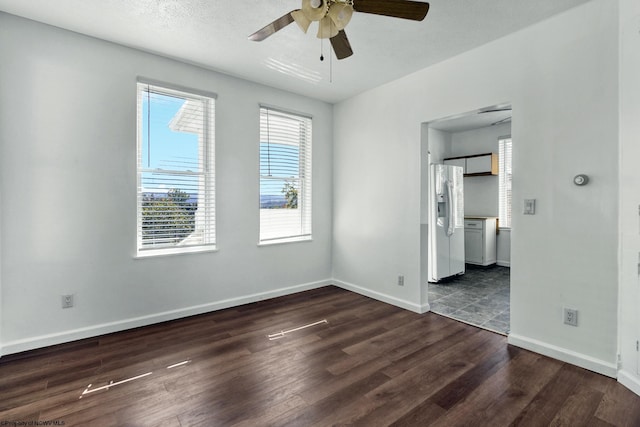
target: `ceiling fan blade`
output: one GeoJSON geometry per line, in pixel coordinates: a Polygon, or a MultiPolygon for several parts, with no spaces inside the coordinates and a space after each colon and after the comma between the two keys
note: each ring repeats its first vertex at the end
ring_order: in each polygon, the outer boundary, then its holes
{"type": "Polygon", "coordinates": [[[288,25],[295,21],[292,13],[297,11],[293,11],[288,13],[277,19],[261,29],[247,37],[253,41],[261,41],[265,39],[288,25]]]}
{"type": "Polygon", "coordinates": [[[479,111],[478,114],[490,113],[495,112],[512,111],[512,108],[510,107],[506,107],[504,108],[500,108],[485,110],[479,111]]]}
{"type": "Polygon", "coordinates": [[[336,36],[330,38],[331,44],[336,55],[339,60],[352,56],[353,52],[346,34],[344,30],[340,30],[336,36]]]}
{"type": "Polygon", "coordinates": [[[354,0],[353,5],[354,10],[358,12],[368,13],[394,17],[418,21],[422,21],[425,17],[429,9],[429,3],[407,0],[354,0]]]}
{"type": "Polygon", "coordinates": [[[512,119],[511,117],[507,117],[503,119],[495,122],[490,124],[493,126],[499,124],[500,124],[511,121],[512,119]]]}

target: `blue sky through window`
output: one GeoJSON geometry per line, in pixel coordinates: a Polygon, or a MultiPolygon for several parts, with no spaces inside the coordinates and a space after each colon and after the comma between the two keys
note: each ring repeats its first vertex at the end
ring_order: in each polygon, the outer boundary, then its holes
{"type": "Polygon", "coordinates": [[[182,171],[195,171],[199,170],[198,153],[198,134],[174,131],[168,126],[185,102],[184,98],[144,91],[143,95],[142,110],[142,167],[153,169],[166,169],[182,171]]]}

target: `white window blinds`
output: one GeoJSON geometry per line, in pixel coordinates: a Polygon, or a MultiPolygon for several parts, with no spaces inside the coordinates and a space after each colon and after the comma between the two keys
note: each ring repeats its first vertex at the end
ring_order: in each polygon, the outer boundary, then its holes
{"type": "Polygon", "coordinates": [[[138,102],[137,172],[138,183],[137,192],[137,250],[139,256],[167,253],[188,252],[211,248],[215,245],[214,138],[214,98],[139,82],[137,86],[138,102]]]}
{"type": "Polygon", "coordinates": [[[511,137],[500,137],[498,143],[499,141],[499,221],[500,227],[511,228],[512,189],[512,141],[511,137]]]}
{"type": "Polygon", "coordinates": [[[260,233],[259,240],[262,244],[311,239],[311,148],[312,122],[311,118],[264,107],[260,107],[260,233]]]}

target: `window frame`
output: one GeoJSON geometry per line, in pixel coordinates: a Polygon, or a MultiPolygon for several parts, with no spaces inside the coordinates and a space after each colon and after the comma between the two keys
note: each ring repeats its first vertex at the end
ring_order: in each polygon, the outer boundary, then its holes
{"type": "Polygon", "coordinates": [[[134,258],[146,258],[160,256],[217,251],[215,183],[215,104],[217,95],[213,93],[145,78],[138,78],[136,85],[136,191],[136,248],[134,258]],[[202,102],[202,114],[203,130],[198,140],[199,161],[203,170],[196,172],[190,171],[186,172],[176,169],[143,167],[143,129],[148,118],[143,112],[143,97],[149,92],[173,97],[202,102]],[[198,192],[199,205],[197,209],[204,212],[201,219],[194,219],[194,232],[199,231],[202,235],[202,242],[189,245],[170,244],[153,247],[144,247],[142,243],[143,229],[143,174],[155,171],[169,175],[199,177],[203,190],[198,192]]]}
{"type": "Polygon", "coordinates": [[[260,135],[258,144],[259,158],[258,174],[259,178],[259,194],[258,207],[259,211],[258,232],[258,246],[267,246],[277,244],[313,241],[312,228],[312,157],[313,119],[311,115],[268,105],[259,104],[259,131],[260,135]],[[267,127],[263,121],[266,114],[267,119],[272,112],[275,116],[300,122],[300,137],[297,141],[299,150],[298,169],[297,177],[278,176],[274,178],[273,175],[263,175],[262,170],[263,166],[262,159],[262,143],[278,144],[278,142],[272,142],[270,135],[263,141],[263,135],[267,127]],[[263,224],[263,210],[270,210],[262,207],[262,189],[261,184],[264,179],[273,179],[287,181],[296,180],[300,182],[297,198],[297,209],[300,209],[300,233],[277,236],[264,237],[263,233],[265,224],[263,224]]]}
{"type": "Polygon", "coordinates": [[[498,137],[499,161],[499,170],[498,175],[499,179],[498,198],[499,208],[498,212],[499,220],[499,228],[511,229],[513,218],[513,201],[512,197],[513,191],[513,147],[511,134],[498,137]],[[510,169],[511,173],[507,175],[505,169],[510,169]],[[504,153],[509,152],[508,156],[504,153]],[[511,194],[504,194],[508,192],[511,194]],[[506,146],[508,143],[508,149],[506,146]]]}

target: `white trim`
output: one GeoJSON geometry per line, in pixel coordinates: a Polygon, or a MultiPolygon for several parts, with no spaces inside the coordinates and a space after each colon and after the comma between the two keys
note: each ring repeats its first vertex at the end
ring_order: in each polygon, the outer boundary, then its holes
{"type": "Polygon", "coordinates": [[[154,86],[157,86],[179,92],[187,92],[196,95],[200,97],[217,99],[218,96],[217,93],[181,85],[145,77],[143,76],[137,76],[137,83],[154,86]]]}
{"type": "Polygon", "coordinates": [[[259,108],[264,108],[273,111],[290,115],[294,115],[299,116],[304,118],[313,119],[313,115],[309,113],[290,109],[286,108],[282,108],[271,104],[265,103],[258,103],[259,108]]]}
{"type": "Polygon", "coordinates": [[[640,378],[632,373],[630,373],[624,370],[620,370],[618,373],[618,382],[630,390],[634,393],[640,396],[640,378]]]}
{"type": "Polygon", "coordinates": [[[259,241],[257,245],[259,247],[263,247],[275,245],[284,244],[303,242],[312,242],[313,240],[310,234],[305,236],[298,236],[286,238],[280,238],[269,240],[259,241]]]}
{"type": "Polygon", "coordinates": [[[508,261],[498,260],[496,264],[499,266],[508,267],[510,267],[510,261],[508,261]]]}
{"type": "Polygon", "coordinates": [[[421,314],[427,312],[430,308],[429,304],[419,305],[409,301],[401,299],[385,294],[374,291],[346,282],[334,279],[333,284],[339,287],[374,299],[383,302],[402,308],[421,314]]]}
{"type": "Polygon", "coordinates": [[[196,253],[215,252],[219,251],[215,244],[211,245],[189,246],[177,246],[155,249],[146,249],[140,250],[134,255],[133,259],[144,259],[165,256],[169,256],[189,254],[196,253]]]}
{"type": "Polygon", "coordinates": [[[107,323],[46,335],[12,341],[3,343],[2,354],[5,355],[68,342],[126,330],[205,313],[255,302],[331,285],[332,281],[328,279],[289,287],[276,289],[271,291],[253,294],[174,310],[107,323]]]}
{"type": "Polygon", "coordinates": [[[508,334],[508,341],[509,344],[519,347],[574,365],[614,378],[617,376],[617,364],[611,363],[598,359],[564,348],[553,345],[530,338],[513,334],[508,334]]]}

